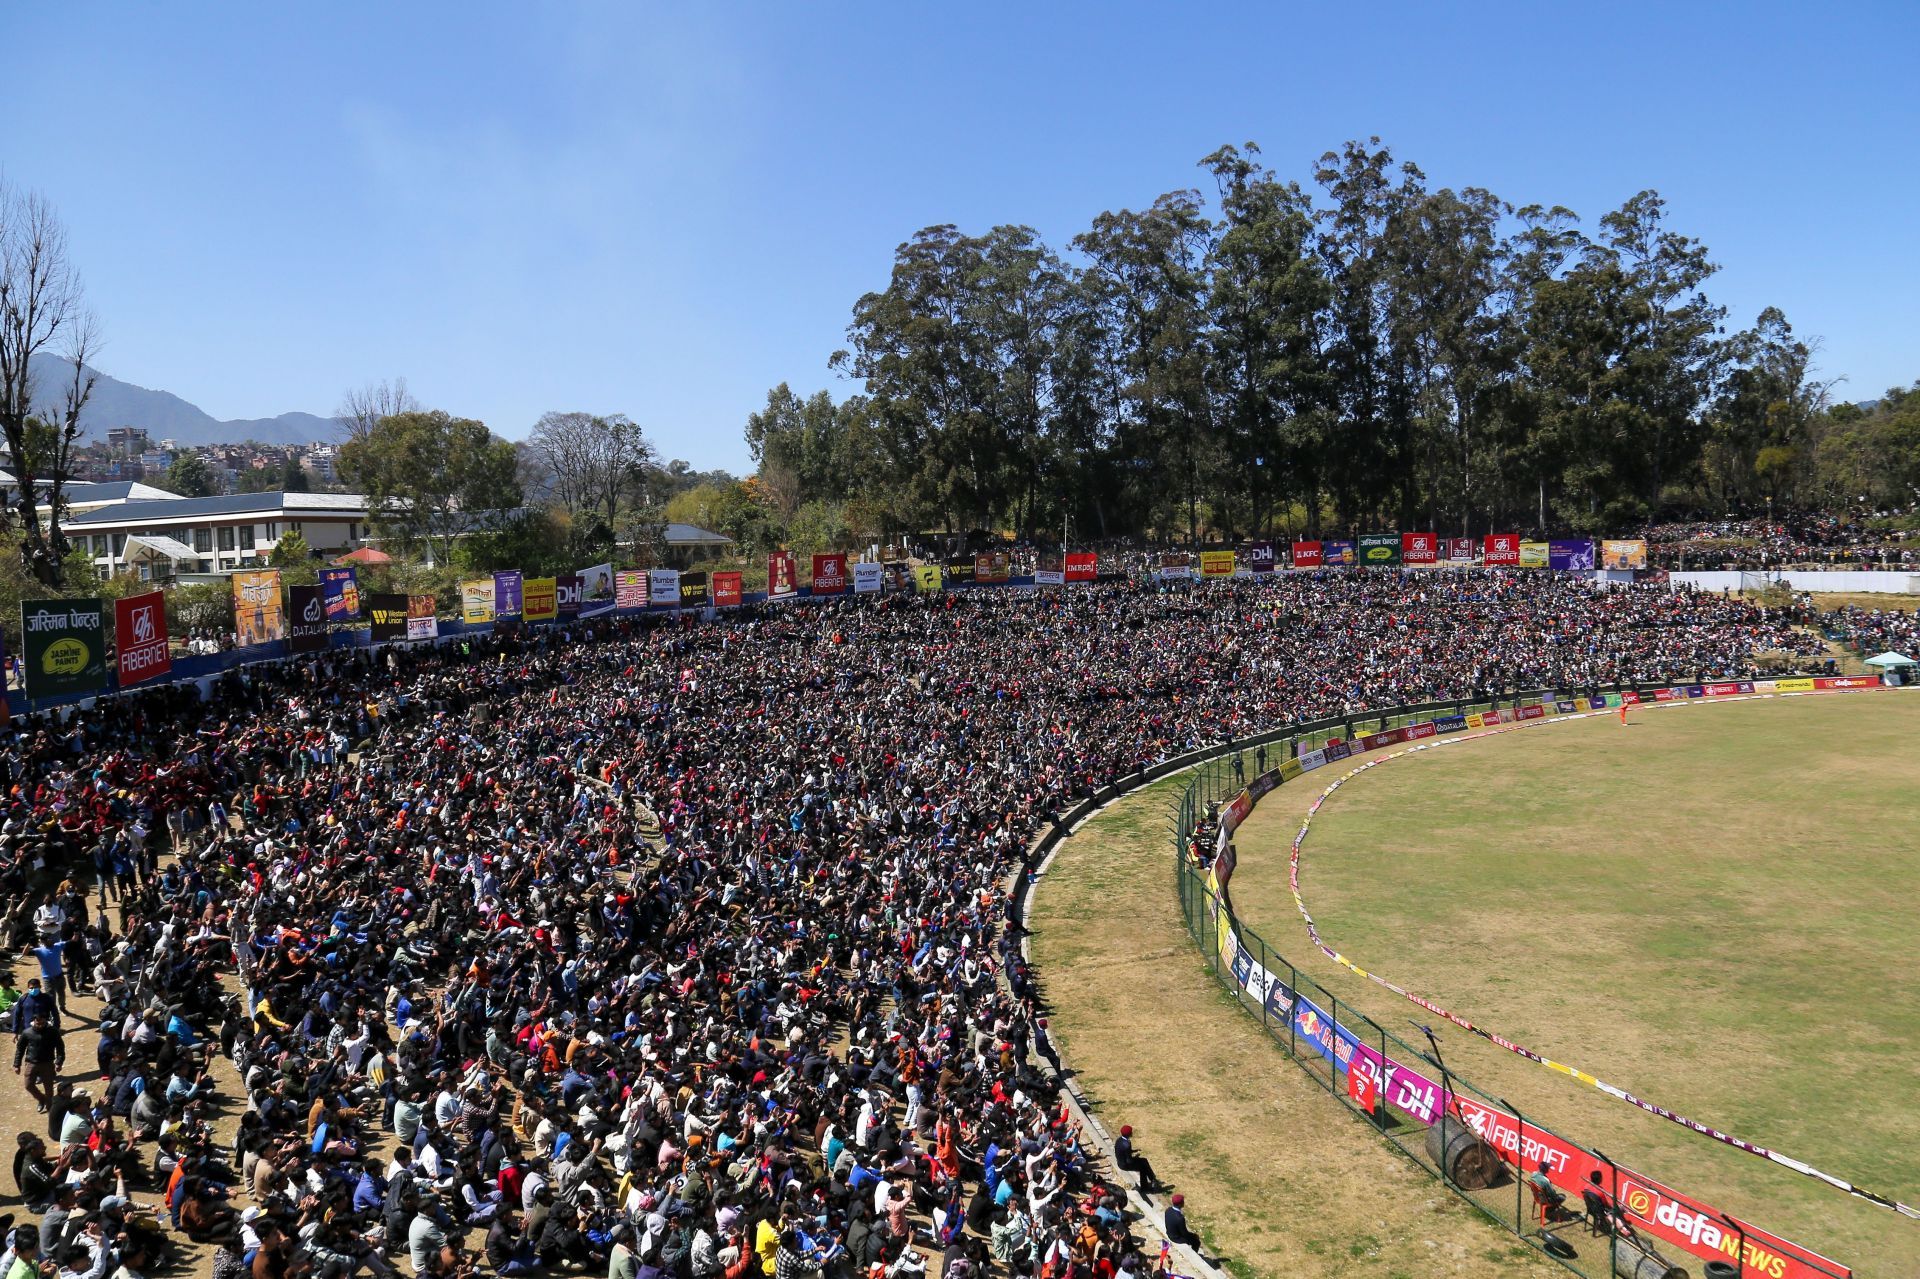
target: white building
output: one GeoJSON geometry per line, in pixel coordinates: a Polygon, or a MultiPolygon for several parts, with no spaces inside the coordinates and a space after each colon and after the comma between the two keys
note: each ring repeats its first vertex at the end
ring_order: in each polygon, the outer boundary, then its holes
{"type": "Polygon", "coordinates": [[[358,494],[265,492],[160,500],[131,500],[99,507],[69,518],[63,526],[69,540],[91,554],[97,567],[106,575],[132,568],[145,576],[155,576],[150,558],[128,556],[128,538],[163,539],[191,549],[195,560],[176,563],[174,572],[223,573],[263,564],[283,534],[297,531],[322,558],[332,558],[357,547],[367,530],[367,500],[358,494]]]}

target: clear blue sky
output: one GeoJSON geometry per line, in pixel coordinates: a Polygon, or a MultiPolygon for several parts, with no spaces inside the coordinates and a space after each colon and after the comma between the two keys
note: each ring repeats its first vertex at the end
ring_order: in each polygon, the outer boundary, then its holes
{"type": "Polygon", "coordinates": [[[1825,345],[1820,367],[1856,399],[1920,378],[1919,4],[1518,5],[818,4],[196,3],[0,5],[0,45],[18,50],[0,81],[0,172],[51,197],[64,216],[109,343],[99,363],[116,377],[177,392],[221,418],[332,410],[346,387],[399,373],[422,399],[520,437],[547,408],[626,412],[648,427],[669,457],[745,469],[741,424],[774,383],[848,391],[826,367],[858,294],[884,285],[893,247],[925,224],[1026,222],[1059,246],[1097,214],[1201,181],[1194,161],[1221,143],[1258,140],[1275,169],[1306,181],[1314,157],[1348,138],[1377,133],[1439,185],[1485,185],[1512,202],[1565,203],[1588,223],[1644,186],[1666,195],[1676,227],[1706,240],[1723,269],[1710,288],[1743,326],[1768,303],[1825,345]]]}

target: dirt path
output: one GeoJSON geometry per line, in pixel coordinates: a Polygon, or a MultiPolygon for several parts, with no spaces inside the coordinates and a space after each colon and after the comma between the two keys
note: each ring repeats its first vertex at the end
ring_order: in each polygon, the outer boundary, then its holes
{"type": "Polygon", "coordinates": [[[1160,1176],[1186,1194],[1190,1215],[1214,1254],[1238,1276],[1379,1276],[1383,1279],[1566,1273],[1481,1218],[1391,1149],[1289,1059],[1216,983],[1185,933],[1174,888],[1166,813],[1171,794],[1185,779],[1174,779],[1116,803],[1063,845],[1033,897],[1034,953],[1053,1028],[1070,1066],[1110,1129],[1129,1122],[1160,1176]]]}

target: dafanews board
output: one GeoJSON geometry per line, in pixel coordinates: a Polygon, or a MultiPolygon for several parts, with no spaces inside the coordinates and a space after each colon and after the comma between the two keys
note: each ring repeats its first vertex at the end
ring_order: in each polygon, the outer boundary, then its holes
{"type": "Polygon", "coordinates": [[[35,698],[97,691],[105,686],[107,671],[102,601],[95,599],[49,599],[21,601],[26,686],[29,697],[35,698]]]}

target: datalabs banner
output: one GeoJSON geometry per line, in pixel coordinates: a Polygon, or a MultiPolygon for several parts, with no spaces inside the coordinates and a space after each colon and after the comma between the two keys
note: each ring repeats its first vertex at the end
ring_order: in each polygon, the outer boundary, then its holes
{"type": "Polygon", "coordinates": [[[125,687],[167,674],[171,668],[165,610],[165,594],[156,592],[120,599],[115,603],[115,637],[118,654],[118,684],[125,687]]]}
{"type": "Polygon", "coordinates": [[[847,556],[843,553],[813,554],[812,566],[811,593],[816,596],[844,594],[848,589],[847,556]]]}
{"type": "Polygon", "coordinates": [[[323,651],[329,646],[330,634],[322,587],[315,585],[291,585],[286,588],[288,609],[287,650],[292,653],[307,653],[323,651]]]}

